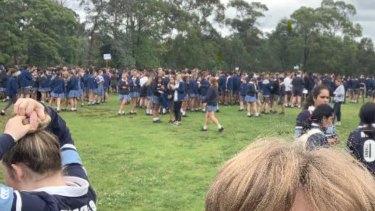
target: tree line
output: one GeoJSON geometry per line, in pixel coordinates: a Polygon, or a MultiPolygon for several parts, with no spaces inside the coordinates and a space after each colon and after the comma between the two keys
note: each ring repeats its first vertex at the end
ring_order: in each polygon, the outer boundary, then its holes
{"type": "Polygon", "coordinates": [[[269,8],[260,2],[248,2],[244,0],[231,0],[226,5],[217,0],[80,0],[80,5],[86,12],[86,21],[81,22],[78,14],[64,5],[67,1],[51,0],[21,0],[17,1],[5,0],[0,2],[0,62],[9,65],[24,64],[42,66],[69,65],[85,65],[104,66],[103,54],[110,53],[113,59],[108,64],[113,67],[154,68],[160,66],[176,69],[193,68],[216,70],[233,70],[236,66],[243,70],[270,71],[278,71],[291,70],[296,65],[308,72],[326,72],[344,74],[375,74],[375,56],[373,40],[362,36],[362,29],[360,25],[352,23],[351,19],[356,13],[355,7],[342,1],[322,0],[319,8],[302,7],[293,12],[290,17],[280,20],[275,29],[269,33],[263,33],[259,27],[258,21],[269,8]],[[236,10],[235,17],[226,17],[224,12],[229,9],[236,10]],[[221,32],[223,27],[229,28],[229,34],[224,36],[221,32]]]}

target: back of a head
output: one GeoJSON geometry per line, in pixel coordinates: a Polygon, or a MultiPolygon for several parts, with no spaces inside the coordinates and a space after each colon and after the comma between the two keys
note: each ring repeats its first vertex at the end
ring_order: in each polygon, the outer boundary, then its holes
{"type": "Polygon", "coordinates": [[[362,106],[359,113],[359,116],[362,123],[365,124],[371,125],[371,124],[375,123],[375,103],[369,102],[368,102],[363,105],[362,106]]]}
{"type": "Polygon", "coordinates": [[[306,208],[313,210],[375,210],[375,182],[371,174],[349,155],[329,149],[321,149],[307,152],[301,144],[276,141],[269,142],[259,142],[251,145],[246,149],[225,163],[219,172],[206,197],[206,211],[216,210],[230,211],[243,210],[272,210],[287,211],[295,209],[296,198],[297,194],[302,195],[306,208]]]}
{"type": "Polygon", "coordinates": [[[321,123],[321,122],[325,116],[327,119],[328,117],[333,116],[334,112],[333,108],[330,105],[326,104],[322,104],[318,106],[314,109],[314,110],[312,114],[311,118],[314,123],[321,123]]]}
{"type": "Polygon", "coordinates": [[[61,164],[60,147],[59,143],[54,135],[47,131],[43,129],[26,135],[17,142],[15,146],[10,149],[3,157],[3,163],[8,170],[12,170],[11,165],[23,163],[33,174],[44,175],[54,174],[62,170],[61,164]]]}

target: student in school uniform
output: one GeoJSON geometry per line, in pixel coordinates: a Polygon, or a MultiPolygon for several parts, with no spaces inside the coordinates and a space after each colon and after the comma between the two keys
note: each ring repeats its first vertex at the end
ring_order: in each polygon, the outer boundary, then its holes
{"type": "Polygon", "coordinates": [[[201,127],[201,131],[207,131],[209,122],[212,121],[217,127],[219,132],[223,132],[224,129],[218,120],[215,116],[215,113],[217,109],[218,99],[219,98],[218,91],[218,80],[214,77],[210,77],[209,80],[210,86],[207,92],[207,93],[206,97],[204,101],[207,105],[205,117],[205,122],[202,128],[201,127]]]}
{"type": "Polygon", "coordinates": [[[189,73],[182,73],[182,79],[185,85],[185,94],[186,92],[184,99],[182,101],[181,112],[183,117],[187,117],[186,112],[189,106],[190,97],[189,95],[190,85],[189,83],[190,77],[189,73]]]}
{"type": "Polygon", "coordinates": [[[88,86],[89,94],[89,101],[88,105],[95,105],[96,99],[96,91],[98,87],[98,84],[97,84],[95,79],[97,75],[97,71],[93,70],[88,78],[87,82],[88,86]]]}
{"type": "Polygon", "coordinates": [[[206,112],[206,103],[205,105],[206,100],[206,96],[210,85],[208,79],[209,79],[209,75],[208,72],[204,72],[202,79],[200,82],[200,94],[201,94],[200,96],[202,104],[202,111],[205,112],[206,112]]]}
{"type": "Polygon", "coordinates": [[[32,70],[32,68],[30,68],[22,67],[20,70],[19,80],[20,88],[20,97],[23,98],[23,97],[26,98],[30,97],[30,91],[32,87],[31,82],[32,84],[33,77],[31,72],[32,70]]]}
{"type": "Polygon", "coordinates": [[[49,107],[45,107],[38,102],[32,99],[20,99],[16,102],[14,111],[18,115],[8,120],[6,124],[4,132],[0,137],[0,155],[4,168],[4,178],[5,184],[0,186],[1,197],[0,198],[0,210],[4,211],[23,210],[37,211],[52,210],[96,210],[96,194],[89,182],[87,175],[68,128],[62,118],[49,107]]]}
{"type": "Polygon", "coordinates": [[[105,69],[107,70],[104,70],[102,76],[104,81],[103,84],[103,88],[104,92],[103,95],[103,102],[105,102],[109,99],[108,98],[109,89],[111,85],[111,80],[109,74],[109,69],[105,69]]]}
{"type": "Polygon", "coordinates": [[[96,84],[97,82],[96,97],[95,104],[99,104],[104,102],[104,93],[105,95],[104,88],[104,81],[103,72],[101,69],[98,71],[98,75],[95,78],[96,84]]]}
{"type": "Polygon", "coordinates": [[[176,84],[176,79],[174,75],[170,75],[169,77],[169,81],[165,93],[167,96],[169,112],[169,119],[170,117],[169,123],[173,124],[176,118],[175,119],[174,108],[174,95],[176,84]]]}
{"type": "Polygon", "coordinates": [[[263,99],[262,113],[265,114],[269,114],[270,101],[271,89],[271,83],[269,79],[269,74],[265,75],[261,83],[261,87],[263,99]]]}
{"type": "Polygon", "coordinates": [[[160,117],[159,112],[160,114],[161,102],[161,97],[165,90],[164,87],[163,81],[161,77],[156,76],[153,81],[151,86],[153,91],[153,100],[152,98],[153,108],[152,113],[153,119],[153,123],[161,123],[160,117]]]}
{"type": "Polygon", "coordinates": [[[71,109],[71,111],[76,112],[77,110],[77,100],[80,96],[79,87],[79,81],[75,74],[74,70],[69,70],[68,73],[67,89],[68,97],[71,109]]]}
{"type": "Polygon", "coordinates": [[[239,111],[244,111],[245,103],[246,103],[245,100],[247,89],[247,74],[245,74],[241,76],[240,84],[239,99],[240,103],[240,107],[239,111]]]}
{"type": "Polygon", "coordinates": [[[193,111],[197,111],[199,110],[198,93],[198,85],[197,81],[198,75],[198,69],[197,71],[196,69],[192,71],[192,77],[190,78],[189,85],[189,92],[190,106],[190,110],[193,111]]]}
{"type": "Polygon", "coordinates": [[[351,132],[348,138],[347,143],[347,148],[350,153],[354,157],[360,162],[375,176],[375,103],[369,102],[361,106],[359,113],[360,123],[357,129],[351,132]]]}
{"type": "Polygon", "coordinates": [[[323,147],[330,147],[331,145],[335,145],[339,143],[339,140],[337,136],[328,138],[329,134],[326,133],[328,128],[332,127],[334,119],[334,110],[330,105],[326,104],[321,104],[315,108],[311,116],[310,120],[310,124],[309,128],[306,133],[297,139],[302,142],[305,146],[307,150],[312,150],[317,149],[323,147]]]}
{"type": "Polygon", "coordinates": [[[0,99],[4,100],[2,101],[4,102],[8,100],[7,97],[6,93],[6,89],[8,81],[9,76],[7,72],[8,72],[1,64],[0,66],[0,99]]]}
{"type": "Polygon", "coordinates": [[[136,109],[138,100],[140,96],[140,80],[139,76],[138,71],[134,69],[134,70],[131,71],[131,74],[128,80],[129,82],[130,93],[131,103],[131,109],[129,114],[137,114],[137,113],[136,109]]]}
{"type": "Polygon", "coordinates": [[[51,84],[51,97],[49,103],[50,106],[52,106],[52,102],[55,98],[56,102],[56,111],[59,112],[61,111],[61,100],[65,98],[64,89],[64,79],[62,78],[62,74],[59,70],[52,79],[51,84]]]}
{"type": "Polygon", "coordinates": [[[128,74],[125,72],[123,72],[120,80],[118,83],[119,98],[120,102],[120,106],[118,111],[118,115],[125,115],[125,105],[130,101],[129,90],[129,85],[128,74]]]}
{"type": "Polygon", "coordinates": [[[156,74],[150,74],[148,78],[148,79],[145,84],[146,88],[146,100],[147,98],[146,107],[146,115],[151,116],[153,112],[152,108],[153,106],[153,99],[154,95],[153,90],[153,82],[156,76],[154,75],[156,74]]]}
{"type": "Polygon", "coordinates": [[[8,71],[9,77],[6,90],[6,93],[9,98],[9,100],[5,106],[1,111],[0,113],[1,115],[5,115],[6,110],[17,101],[17,96],[18,88],[17,77],[19,74],[19,72],[14,68],[10,68],[8,71]]]}
{"type": "Polygon", "coordinates": [[[182,103],[185,98],[186,92],[186,85],[184,80],[182,80],[181,74],[177,74],[176,77],[175,85],[176,86],[172,87],[173,91],[173,110],[175,118],[173,124],[179,126],[182,118],[181,117],[182,114],[180,110],[181,110],[182,103]]]}
{"type": "Polygon", "coordinates": [[[257,97],[256,95],[257,91],[256,80],[254,76],[247,84],[246,91],[245,101],[247,104],[247,115],[248,117],[252,117],[253,115],[257,117],[259,116],[259,113],[257,103],[257,97]]]}
{"type": "MultiPolygon", "coordinates": [[[[309,120],[315,108],[316,107],[322,104],[328,104],[330,99],[329,89],[327,86],[323,85],[317,85],[312,91],[308,97],[302,111],[298,114],[296,121],[295,133],[295,137],[297,138],[304,134],[309,127],[309,120]]],[[[333,137],[334,135],[334,127],[331,127],[331,131],[333,137]]]]}
{"type": "Polygon", "coordinates": [[[46,100],[47,94],[49,90],[48,91],[49,85],[49,81],[46,74],[45,70],[41,70],[37,79],[39,87],[38,86],[38,90],[41,94],[41,102],[45,102],[46,100]]]}

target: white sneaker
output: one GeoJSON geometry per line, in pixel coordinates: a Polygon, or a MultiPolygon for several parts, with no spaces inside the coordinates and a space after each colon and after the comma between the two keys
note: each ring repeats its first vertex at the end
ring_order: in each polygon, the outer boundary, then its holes
{"type": "Polygon", "coordinates": [[[337,126],[341,126],[341,122],[336,122],[335,125],[337,126]]]}

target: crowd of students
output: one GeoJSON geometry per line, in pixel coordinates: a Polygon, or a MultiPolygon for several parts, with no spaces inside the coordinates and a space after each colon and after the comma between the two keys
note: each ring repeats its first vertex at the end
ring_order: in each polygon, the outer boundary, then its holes
{"type": "Polygon", "coordinates": [[[159,113],[170,113],[169,122],[179,126],[182,117],[186,116],[188,111],[206,111],[205,99],[210,87],[210,78],[215,77],[217,81],[218,94],[217,105],[219,111],[219,105],[239,105],[239,111],[244,111],[248,117],[258,117],[262,114],[271,114],[276,113],[285,114],[285,107],[292,107],[301,108],[302,104],[315,86],[322,84],[328,87],[329,95],[334,96],[336,125],[341,124],[341,104],[347,99],[352,102],[357,102],[362,97],[374,97],[375,79],[368,77],[344,77],[327,74],[323,75],[306,73],[299,71],[284,73],[250,73],[237,70],[230,72],[220,72],[198,71],[198,69],[177,71],[159,68],[155,70],[135,70],[68,68],[53,68],[41,69],[33,67],[10,68],[6,69],[1,65],[0,70],[0,98],[7,96],[8,104],[1,110],[0,114],[4,114],[7,109],[16,101],[17,97],[30,97],[41,100],[43,102],[47,101],[50,105],[54,104],[58,112],[66,110],[77,111],[78,104],[96,105],[106,101],[111,91],[119,94],[120,103],[117,115],[137,114],[137,108],[144,107],[146,115],[152,116],[153,123],[161,123],[159,113]]]}
{"type": "Polygon", "coordinates": [[[231,74],[222,72],[216,73],[193,71],[172,71],[160,69],[152,72],[132,70],[118,72],[111,70],[88,71],[80,68],[75,69],[61,68],[53,70],[40,70],[33,68],[9,69],[1,76],[2,91],[8,95],[8,102],[2,113],[13,104],[15,116],[9,119],[5,127],[4,134],[0,136],[0,156],[5,167],[5,185],[0,186],[0,210],[96,210],[96,195],[90,184],[68,128],[57,112],[69,105],[71,111],[77,111],[78,100],[94,105],[107,101],[109,88],[118,93],[120,101],[118,115],[124,115],[126,106],[130,103],[129,114],[136,114],[138,106],[146,106],[146,115],[152,115],[153,123],[161,123],[159,114],[169,110],[171,124],[180,125],[182,117],[189,111],[203,111],[207,114],[201,131],[206,131],[211,120],[221,133],[224,129],[215,116],[220,104],[240,104],[240,111],[244,111],[246,106],[246,115],[258,117],[262,114],[276,113],[276,106],[280,105],[282,115],[285,107],[301,108],[304,101],[303,109],[297,117],[295,131],[296,141],[292,144],[277,140],[261,144],[254,144],[224,164],[207,194],[205,210],[375,210],[375,110],[375,102],[364,103],[359,112],[360,123],[357,129],[351,132],[347,142],[348,153],[329,148],[340,142],[335,129],[341,117],[341,105],[348,97],[352,103],[357,103],[361,96],[373,96],[372,79],[359,80],[330,75],[303,75],[300,71],[293,73],[240,73],[235,71],[231,74]],[[56,101],[56,109],[46,106],[31,98],[37,98],[37,93],[40,101],[56,101]],[[332,95],[334,105],[329,103],[332,95]]]}

